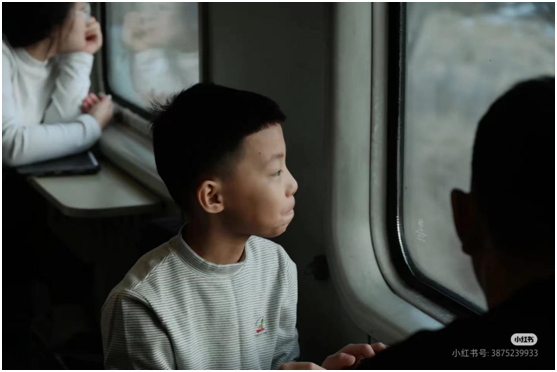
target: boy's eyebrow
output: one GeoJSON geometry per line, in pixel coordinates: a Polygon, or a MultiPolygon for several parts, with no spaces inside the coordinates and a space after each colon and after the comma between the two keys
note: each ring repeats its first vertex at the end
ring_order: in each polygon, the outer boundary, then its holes
{"type": "Polygon", "coordinates": [[[269,163],[273,161],[273,160],[280,159],[284,157],[285,157],[284,153],[278,153],[280,154],[275,154],[269,159],[267,163],[269,163]]]}

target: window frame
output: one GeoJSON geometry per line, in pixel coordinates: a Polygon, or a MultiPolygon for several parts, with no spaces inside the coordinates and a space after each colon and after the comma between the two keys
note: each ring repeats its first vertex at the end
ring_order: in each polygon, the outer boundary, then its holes
{"type": "MultiPolygon", "coordinates": [[[[209,60],[208,51],[209,51],[208,44],[208,4],[198,2],[198,35],[199,57],[199,82],[210,82],[208,65],[206,65],[209,60]]],[[[117,94],[111,87],[108,75],[109,67],[108,54],[108,49],[105,47],[101,57],[102,71],[102,78],[105,92],[113,96],[113,101],[122,107],[130,110],[149,122],[154,119],[153,114],[147,109],[139,106],[129,101],[124,97],[117,94]]],[[[102,32],[105,36],[104,41],[105,46],[109,41],[108,35],[107,12],[107,3],[100,3],[101,24],[102,32]]]]}
{"type": "Polygon", "coordinates": [[[403,222],[403,196],[404,180],[403,163],[404,159],[405,93],[406,58],[406,3],[390,3],[388,7],[388,64],[397,68],[389,68],[388,74],[387,111],[387,220],[388,232],[387,236],[390,256],[394,267],[401,280],[411,288],[430,300],[457,316],[478,316],[484,312],[480,307],[467,300],[458,294],[430,278],[419,270],[411,257],[406,240],[403,222]]]}
{"type": "Polygon", "coordinates": [[[452,319],[451,315],[416,292],[409,291],[402,287],[389,257],[386,216],[386,96],[388,64],[386,40],[387,34],[387,3],[335,3],[331,15],[330,94],[324,107],[326,111],[328,140],[326,161],[327,173],[325,189],[330,197],[324,198],[325,231],[325,247],[332,281],[340,300],[350,319],[374,339],[390,344],[398,342],[421,330],[431,330],[440,329],[452,319]]]}

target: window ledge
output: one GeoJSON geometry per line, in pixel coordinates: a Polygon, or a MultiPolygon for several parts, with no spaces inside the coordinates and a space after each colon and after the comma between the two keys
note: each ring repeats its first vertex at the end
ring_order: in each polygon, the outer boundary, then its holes
{"type": "Polygon", "coordinates": [[[103,154],[139,182],[167,201],[173,201],[165,185],[157,173],[152,144],[148,138],[138,133],[133,129],[122,124],[112,123],[104,132],[100,142],[100,148],[103,154]]]}
{"type": "Polygon", "coordinates": [[[103,161],[100,172],[93,175],[77,175],[58,177],[29,177],[30,184],[38,190],[44,197],[64,214],[69,217],[86,218],[95,218],[114,217],[126,215],[156,213],[161,207],[160,199],[148,191],[122,172],[113,167],[109,162],[103,161]]]}

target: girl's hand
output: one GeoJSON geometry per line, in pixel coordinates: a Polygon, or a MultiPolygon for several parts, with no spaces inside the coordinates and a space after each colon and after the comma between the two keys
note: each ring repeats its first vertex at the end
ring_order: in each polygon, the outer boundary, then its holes
{"type": "Polygon", "coordinates": [[[98,97],[95,95],[91,96],[91,94],[85,99],[83,104],[82,111],[87,107],[88,109],[88,113],[93,116],[101,127],[102,130],[108,125],[111,120],[113,116],[114,107],[111,96],[100,93],[98,97]]]}
{"type": "Polygon", "coordinates": [[[94,93],[89,93],[89,95],[83,100],[81,109],[83,113],[89,113],[92,107],[96,105],[100,100],[100,98],[94,93]]]}
{"type": "Polygon", "coordinates": [[[103,38],[101,29],[100,24],[93,16],[87,23],[86,27],[85,34],[86,43],[83,51],[91,54],[95,54],[103,45],[103,38]]]}

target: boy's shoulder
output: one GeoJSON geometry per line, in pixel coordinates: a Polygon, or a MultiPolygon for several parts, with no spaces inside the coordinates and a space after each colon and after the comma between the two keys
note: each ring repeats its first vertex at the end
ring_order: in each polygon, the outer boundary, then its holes
{"type": "Polygon", "coordinates": [[[172,242],[173,238],[154,249],[148,252],[138,259],[138,260],[128,272],[123,279],[110,293],[109,298],[116,293],[125,294],[132,294],[139,297],[145,297],[145,292],[149,290],[150,282],[157,281],[159,276],[166,276],[175,264],[176,257],[172,248],[172,242]]]}

